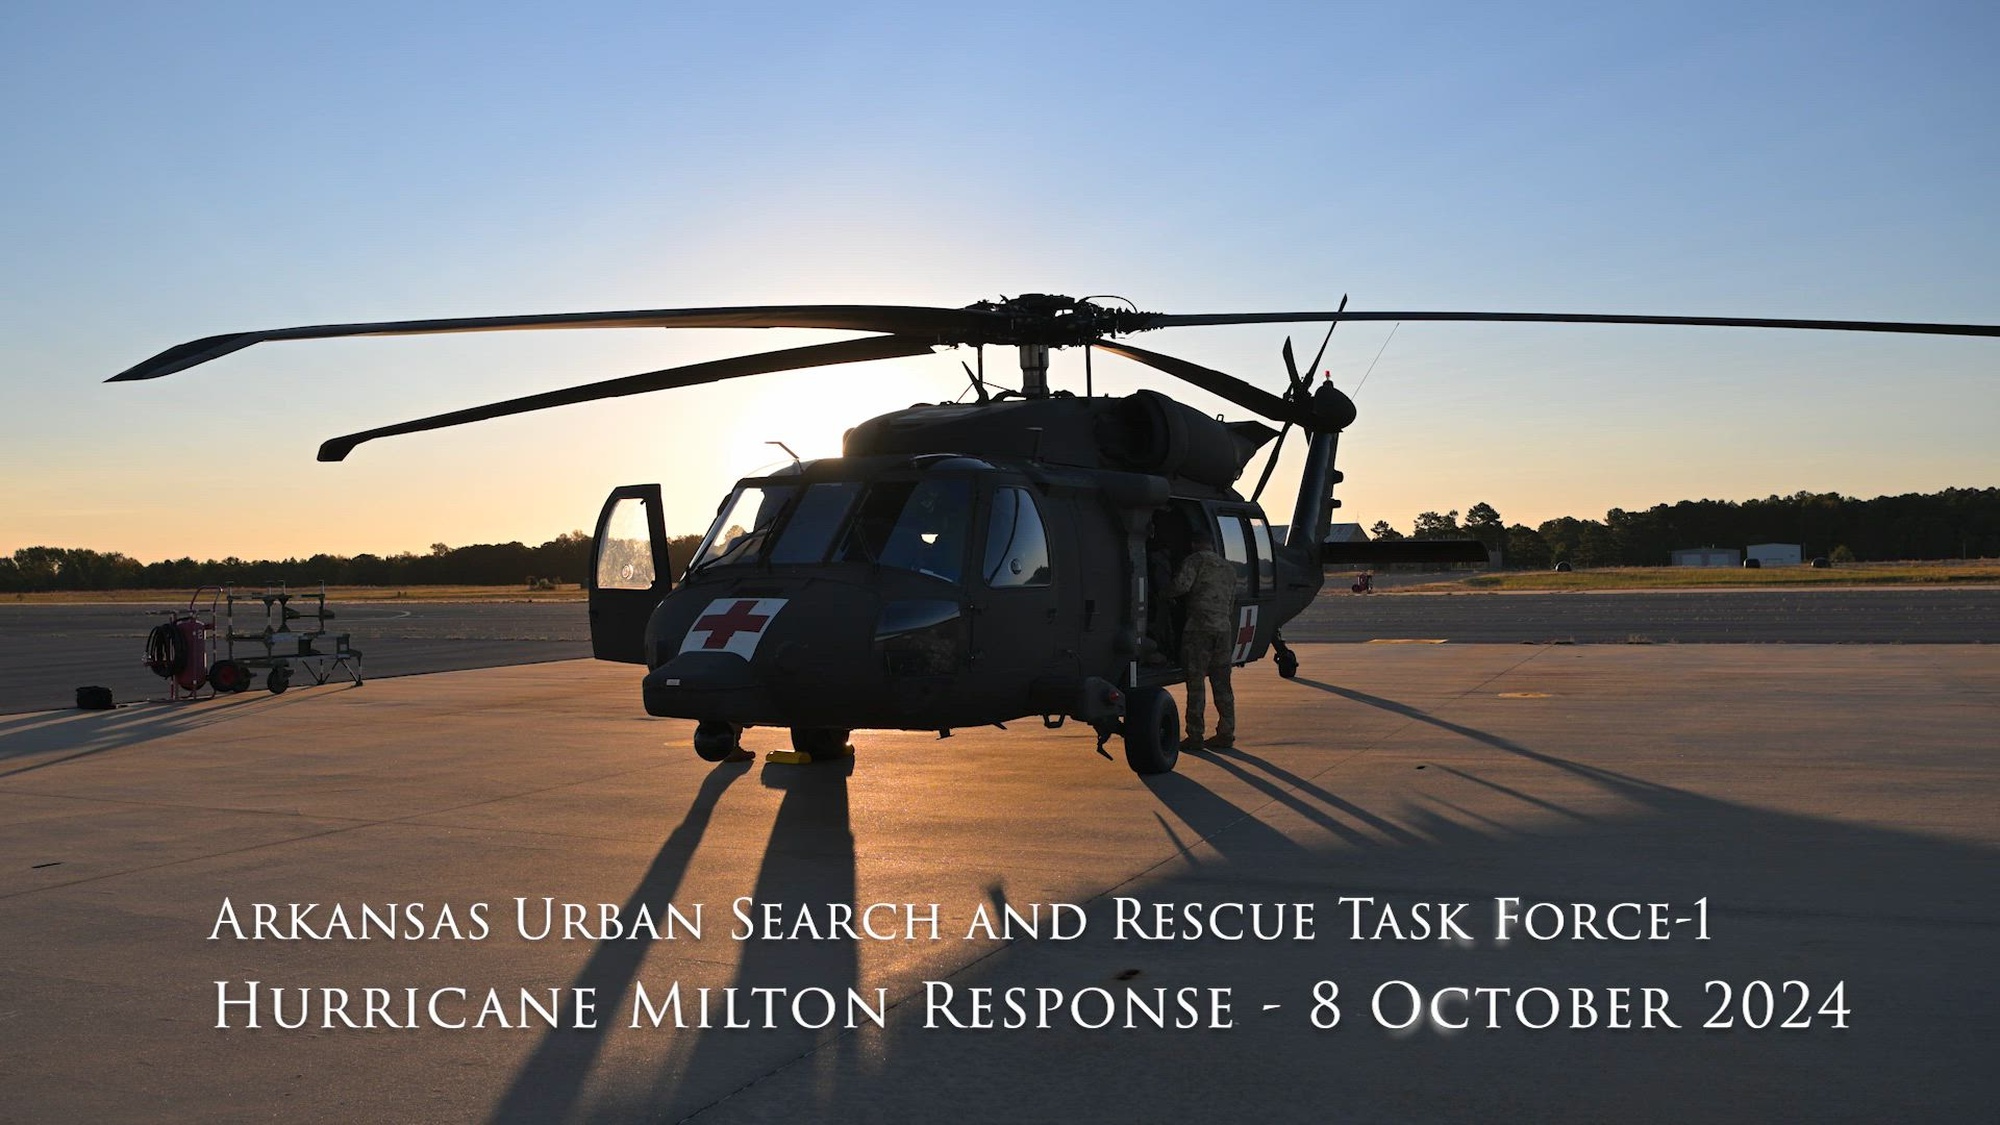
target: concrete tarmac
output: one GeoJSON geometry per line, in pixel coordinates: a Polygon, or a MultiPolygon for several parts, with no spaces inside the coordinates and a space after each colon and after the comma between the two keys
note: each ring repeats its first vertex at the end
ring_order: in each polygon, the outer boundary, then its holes
{"type": "MultiPolygon", "coordinates": [[[[349,633],[352,646],[361,652],[364,679],[587,657],[590,651],[586,606],[577,601],[530,603],[351,603],[335,605],[331,631],[349,633]]],[[[165,698],[165,682],[142,665],[147,633],[174,611],[187,609],[182,603],[0,604],[0,698],[0,713],[71,706],[76,686],[102,685],[121,703],[165,698]]],[[[260,631],[264,620],[260,609],[240,631],[260,631]]],[[[262,654],[261,644],[238,645],[238,655],[262,654]]],[[[264,688],[261,671],[254,686],[264,688]]]]}
{"type": "MultiPolygon", "coordinates": [[[[1618,593],[1353,595],[1330,591],[1284,630],[1292,642],[1356,642],[1415,638],[1487,643],[2000,643],[2000,588],[1985,588],[1740,590],[1618,593]]],[[[337,604],[334,628],[351,634],[369,678],[575,658],[589,655],[588,627],[584,603],[373,603],[337,604]]],[[[164,683],[141,665],[146,633],[174,606],[133,604],[0,605],[0,713],[62,707],[73,703],[76,686],[106,685],[121,702],[164,697],[164,683]]]]}
{"type": "Polygon", "coordinates": [[[1287,638],[1303,641],[1361,641],[1390,638],[1443,638],[1459,643],[1766,643],[1825,644],[2000,643],[2000,587],[1778,589],[1750,588],[1712,590],[1352,595],[1330,576],[1330,590],[1285,630],[1287,638]]]}
{"type": "MultiPolygon", "coordinates": [[[[1304,646],[1298,681],[1257,665],[1238,674],[1241,744],[1148,780],[1094,754],[1087,730],[861,733],[851,763],[711,767],[688,750],[689,724],[641,714],[634,669],[585,661],[430,675],[102,713],[48,712],[0,717],[0,1120],[828,1121],[1847,1121],[1984,1119],[2000,1094],[1994,1067],[2000,828],[2000,655],[1984,646],[1451,646],[1304,646]],[[538,929],[544,897],[620,914],[702,911],[701,935],[637,941],[590,934],[521,937],[515,899],[538,929]],[[1117,933],[1121,900],[1166,905],[1183,931],[1199,905],[1259,904],[1283,936],[1152,940],[1117,933]],[[258,905],[319,904],[305,928],[421,902],[415,937],[254,939],[258,905]],[[1036,903],[1079,907],[1082,935],[994,940],[969,927],[979,908],[1034,916],[1036,903]],[[712,1027],[630,1027],[639,988],[656,1007],[679,981],[688,1023],[709,988],[712,1027]],[[982,987],[1003,1024],[1012,987],[1028,1009],[1057,994],[1047,1028],[973,1030],[982,987]],[[810,1028],[825,1012],[815,988],[882,1008],[884,1026],[810,1028]],[[598,1030],[552,1029],[517,1001],[523,987],[572,1023],[577,989],[590,989],[598,1030]],[[1496,940],[1496,900],[1517,897],[1555,931],[1496,940]],[[732,901],[771,904],[781,940],[735,938],[732,901]],[[346,1028],[324,1010],[335,987],[361,1022],[367,987],[387,988],[373,1031],[346,1028]],[[288,990],[253,1030],[217,997],[245,998],[250,983],[288,990]],[[878,904],[876,933],[833,933],[837,906],[878,904]],[[1663,903],[1664,937],[1620,940],[1640,916],[1621,903],[1663,903]],[[1427,903],[1459,904],[1464,939],[1441,940],[1427,903]],[[510,1027],[433,1027],[476,1018],[491,987],[510,1027]],[[1166,989],[1166,1030],[1125,1005],[1166,989]],[[1673,1026],[1636,1027],[1649,987],[1673,1026]],[[1436,1012],[1403,1029],[1412,991],[1436,1012]],[[735,987],[739,1028],[724,1028],[723,989],[735,987]],[[1297,904],[1312,907],[1312,940],[1296,940],[1297,904]],[[227,899],[246,936],[218,923],[227,899]]],[[[783,732],[758,730],[752,748],[781,747],[783,732]]]]}

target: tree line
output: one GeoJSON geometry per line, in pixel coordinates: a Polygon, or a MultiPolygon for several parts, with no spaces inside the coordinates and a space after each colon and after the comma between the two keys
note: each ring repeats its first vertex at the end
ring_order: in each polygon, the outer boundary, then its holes
{"type": "MultiPolygon", "coordinates": [[[[384,556],[364,553],[350,557],[324,553],[276,560],[214,559],[199,561],[187,557],[144,563],[122,553],[40,546],[18,549],[9,557],[0,557],[0,591],[17,592],[128,589],[191,589],[206,585],[260,588],[281,583],[296,587],[327,585],[384,587],[450,585],[550,587],[582,583],[591,560],[591,536],[575,530],[533,547],[517,542],[452,547],[438,542],[425,554],[407,552],[384,556]]],[[[668,542],[671,572],[678,575],[691,557],[700,536],[686,534],[668,542]]]]}
{"type": "Polygon", "coordinates": [[[1505,523],[1496,509],[1483,502],[1470,507],[1461,521],[1458,511],[1420,513],[1407,536],[1384,520],[1369,529],[1375,538],[1474,538],[1500,551],[1505,566],[1536,569],[1564,561],[1583,567],[1668,565],[1673,550],[1712,546],[1738,549],[1760,543],[1799,544],[1805,558],[1824,556],[1837,560],[1926,560],[2000,557],[2000,487],[1860,499],[1833,493],[1804,492],[1749,501],[1698,500],[1656,505],[1641,512],[1612,508],[1602,521],[1564,517],[1545,521],[1537,527],[1505,523]]]}
{"type": "MultiPolygon", "coordinates": [[[[1464,511],[1420,513],[1408,534],[1381,520],[1370,529],[1375,538],[1474,538],[1499,551],[1506,566],[1538,569],[1565,560],[1577,566],[1666,566],[1672,550],[1705,546],[1740,547],[1767,542],[1800,544],[1806,557],[1872,560],[2000,557],[2000,487],[1861,499],[1808,492],[1741,502],[1706,500],[1657,505],[1641,512],[1612,508],[1601,521],[1562,517],[1533,527],[1505,523],[1497,509],[1482,501],[1464,511]]],[[[266,560],[183,558],[144,563],[120,553],[35,545],[0,558],[0,592],[85,591],[116,589],[193,589],[199,586],[331,585],[385,587],[434,585],[537,586],[581,584],[590,562],[591,536],[575,530],[533,547],[517,542],[456,547],[433,543],[428,553],[332,555],[266,560]]],[[[683,535],[668,541],[671,573],[680,574],[698,544],[699,535],[683,535]]]]}

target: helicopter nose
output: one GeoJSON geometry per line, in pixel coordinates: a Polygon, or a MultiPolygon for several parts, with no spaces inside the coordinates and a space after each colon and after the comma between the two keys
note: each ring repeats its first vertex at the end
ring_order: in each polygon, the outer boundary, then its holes
{"type": "Polygon", "coordinates": [[[677,602],[663,603],[651,630],[656,666],[644,681],[644,698],[649,714],[743,723],[795,725],[828,708],[865,706],[875,692],[869,650],[880,599],[865,589],[823,583],[766,583],[682,593],[677,602]]]}
{"type": "Polygon", "coordinates": [[[646,713],[656,716],[741,721],[737,716],[759,715],[773,710],[768,690],[748,662],[729,654],[692,652],[679,655],[647,674],[641,686],[646,713]]]}

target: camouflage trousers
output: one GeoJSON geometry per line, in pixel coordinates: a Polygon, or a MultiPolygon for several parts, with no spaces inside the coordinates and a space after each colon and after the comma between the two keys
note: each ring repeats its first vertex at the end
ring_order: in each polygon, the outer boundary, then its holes
{"type": "Polygon", "coordinates": [[[1234,738],[1235,726],[1234,698],[1230,678],[1234,637],[1228,633],[1188,628],[1182,638],[1182,665],[1188,676],[1186,685],[1187,699],[1184,732],[1187,739],[1200,738],[1204,732],[1207,688],[1213,686],[1217,716],[1215,739],[1226,742],[1234,738]]]}

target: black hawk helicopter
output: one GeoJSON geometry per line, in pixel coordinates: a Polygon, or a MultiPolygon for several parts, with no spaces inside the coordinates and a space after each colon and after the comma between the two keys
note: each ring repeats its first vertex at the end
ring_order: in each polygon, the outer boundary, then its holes
{"type": "Polygon", "coordinates": [[[1131,769],[1146,775],[1174,768],[1181,726],[1169,686],[1182,681],[1173,611],[1152,596],[1202,529],[1236,569],[1238,631],[1232,657],[1239,666],[1273,652],[1281,676],[1298,669],[1279,629],[1315,599],[1329,563],[1487,561],[1474,540],[1328,544],[1339,435],[1357,417],[1353,402],[1328,382],[1313,389],[1284,342],[1288,387],[1278,395],[1211,368],[1136,347],[1118,338],[1164,327],[1306,322],[1423,321],[1700,325],[1997,336],[2000,326],[1721,317],[1417,311],[1318,312],[1171,315],[1055,295],[1029,294],[957,308],[862,305],[759,306],[448,319],[312,326],[211,336],[168,349],[109,381],[156,379],[269,340],[570,328],[809,328],[874,332],[874,336],[681,366],[498,402],[330,439],[317,457],[337,462],[365,441],[575,403],[796,369],[928,354],[939,347],[977,347],[981,368],[967,367],[976,401],[914,406],[864,421],[847,433],[843,454],[737,482],[676,585],[669,568],[658,485],[616,488],[599,515],[588,586],[592,647],[597,658],[646,665],[642,700],[649,714],[696,720],[694,750],[709,761],[729,756],[746,726],[789,726],[794,748],[816,759],[843,755],[855,728],[940,731],[1039,716],[1051,727],[1073,717],[1096,730],[1098,751],[1118,733],[1131,769]],[[1049,352],[1069,346],[1122,356],[1191,384],[1281,427],[1219,420],[1148,389],[1121,398],[1049,389],[1049,352]],[[1310,443],[1287,535],[1275,536],[1257,501],[1293,425],[1310,443]],[[1022,387],[989,394],[982,364],[985,346],[1017,347],[1022,387]],[[1233,487],[1257,452],[1278,439],[1249,498],[1233,487]]]}

